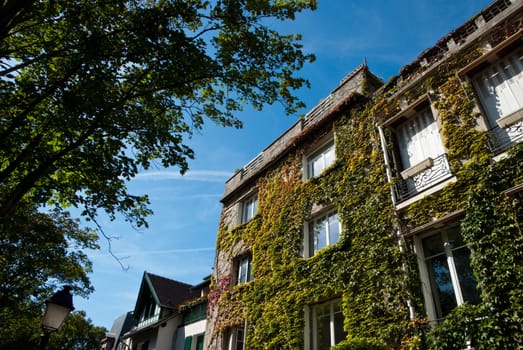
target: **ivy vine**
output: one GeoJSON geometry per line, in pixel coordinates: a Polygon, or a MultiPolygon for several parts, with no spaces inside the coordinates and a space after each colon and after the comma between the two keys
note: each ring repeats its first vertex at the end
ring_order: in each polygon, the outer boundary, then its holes
{"type": "Polygon", "coordinates": [[[370,99],[362,98],[347,107],[327,129],[334,128],[337,161],[322,176],[308,180],[302,180],[303,147],[297,147],[258,179],[259,214],[248,223],[231,229],[220,227],[217,249],[232,256],[238,241],[250,248],[255,280],[243,285],[223,287],[223,281],[214,281],[211,306],[220,309],[216,328],[220,331],[247,321],[246,349],[303,349],[305,325],[304,306],[337,297],[341,298],[347,339],[334,349],[443,349],[462,348],[467,341],[473,340],[476,349],[512,349],[523,346],[523,237],[521,226],[523,211],[517,198],[504,196],[503,190],[523,183],[523,145],[515,146],[506,159],[494,163],[486,133],[477,127],[478,116],[471,86],[455,75],[457,68],[479,56],[479,49],[472,47],[468,51],[449,60],[402,96],[414,101],[429,89],[436,97],[433,102],[440,113],[442,133],[452,172],[457,179],[441,190],[414,203],[398,214],[394,211],[376,124],[379,116],[394,114],[400,104],[392,86],[380,90],[370,99]],[[481,305],[461,305],[428,335],[420,331],[424,323],[425,313],[422,305],[416,257],[397,232],[399,227],[416,227],[459,209],[465,209],[466,214],[461,224],[462,235],[472,251],[472,265],[482,296],[481,305]],[[320,251],[310,258],[302,257],[303,224],[309,219],[314,205],[328,203],[337,208],[343,230],[339,242],[320,251]],[[409,305],[415,309],[414,319],[410,318],[409,305]]]}

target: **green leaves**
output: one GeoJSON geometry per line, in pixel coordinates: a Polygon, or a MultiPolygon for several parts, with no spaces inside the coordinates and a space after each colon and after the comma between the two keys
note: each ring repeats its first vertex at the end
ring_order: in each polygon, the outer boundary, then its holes
{"type": "Polygon", "coordinates": [[[293,75],[313,56],[303,54],[296,36],[281,35],[265,26],[262,20],[272,16],[280,20],[294,17],[295,13],[316,6],[312,1],[259,2],[183,0],[136,2],[75,0],[63,4],[46,0],[25,8],[5,36],[0,42],[2,109],[0,124],[0,217],[6,217],[22,199],[39,203],[47,202],[83,206],[94,216],[94,208],[102,208],[111,214],[122,210],[136,224],[144,224],[146,199],[127,194],[125,182],[135,176],[140,169],[147,169],[153,161],[159,159],[163,166],[177,166],[183,174],[188,168],[187,160],[194,157],[193,151],[184,144],[186,138],[208,121],[223,126],[241,127],[241,121],[234,116],[247,102],[260,110],[266,104],[282,101],[290,114],[302,105],[291,92],[307,82],[293,75]]]}

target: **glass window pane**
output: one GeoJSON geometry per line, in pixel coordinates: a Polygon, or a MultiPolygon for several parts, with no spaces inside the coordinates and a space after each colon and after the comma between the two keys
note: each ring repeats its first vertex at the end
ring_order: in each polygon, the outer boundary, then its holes
{"type": "Polygon", "coordinates": [[[329,244],[334,244],[338,241],[340,233],[340,227],[337,213],[335,213],[330,215],[328,219],[329,229],[329,244]]]}
{"type": "Polygon", "coordinates": [[[315,223],[313,227],[314,247],[314,252],[315,252],[327,246],[327,239],[326,222],[325,218],[323,218],[315,223]]]}
{"type": "Polygon", "coordinates": [[[204,335],[199,335],[197,336],[196,345],[196,350],[203,350],[204,344],[204,335]]]}
{"type": "Polygon", "coordinates": [[[443,253],[444,253],[444,249],[443,240],[441,234],[437,234],[426,238],[422,240],[424,255],[426,258],[443,253]]]}
{"type": "Polygon", "coordinates": [[[459,231],[459,226],[458,228],[457,226],[453,228],[448,230],[447,233],[448,241],[451,248],[451,249],[458,248],[459,248],[466,245],[465,244],[459,231]]]}
{"type": "Polygon", "coordinates": [[[477,284],[470,266],[470,252],[468,248],[464,247],[453,251],[453,258],[455,266],[457,272],[460,285],[461,292],[464,300],[472,304],[479,304],[481,300],[480,299],[480,295],[477,289],[477,284]]]}
{"type": "Polygon", "coordinates": [[[445,255],[441,256],[442,255],[428,259],[426,261],[434,303],[435,304],[438,319],[447,315],[451,310],[457,306],[449,268],[447,263],[447,259],[445,255]]]}
{"type": "Polygon", "coordinates": [[[346,334],[343,329],[343,317],[341,309],[341,300],[336,300],[336,301],[318,305],[313,308],[315,322],[313,322],[314,331],[314,336],[315,344],[311,347],[314,349],[329,349],[334,345],[346,338],[346,334]]]}
{"type": "Polygon", "coordinates": [[[332,144],[326,149],[325,154],[325,167],[327,167],[331,165],[335,160],[335,158],[334,145],[332,144]]]}
{"type": "Polygon", "coordinates": [[[344,330],[343,324],[344,322],[343,314],[342,314],[341,310],[339,311],[334,313],[334,333],[335,337],[334,342],[336,344],[345,339],[347,335],[347,334],[344,330]]]}
{"type": "Polygon", "coordinates": [[[323,159],[320,154],[320,156],[319,156],[312,160],[312,172],[311,176],[315,176],[320,175],[324,167],[323,166],[323,159]]]}
{"type": "Polygon", "coordinates": [[[243,328],[237,328],[236,333],[236,339],[235,350],[243,350],[244,346],[244,332],[243,328]]]}
{"type": "Polygon", "coordinates": [[[243,202],[243,212],[242,221],[243,223],[247,222],[255,216],[257,212],[257,204],[258,206],[257,196],[255,196],[243,202]]]}
{"type": "Polygon", "coordinates": [[[248,267],[247,276],[247,281],[251,281],[253,280],[252,267],[252,261],[249,257],[248,262],[248,264],[247,269],[248,267]]]}
{"type": "Polygon", "coordinates": [[[317,153],[313,155],[308,159],[307,164],[307,177],[312,177],[320,175],[324,169],[331,165],[335,160],[334,142],[331,142],[317,153]]]}
{"type": "Polygon", "coordinates": [[[242,259],[240,262],[239,267],[239,274],[238,283],[245,283],[247,280],[247,266],[248,262],[246,259],[242,259]]]}
{"type": "Polygon", "coordinates": [[[318,315],[317,320],[317,340],[318,350],[326,350],[330,349],[331,345],[330,334],[330,314],[324,314],[322,315],[318,315]]]}

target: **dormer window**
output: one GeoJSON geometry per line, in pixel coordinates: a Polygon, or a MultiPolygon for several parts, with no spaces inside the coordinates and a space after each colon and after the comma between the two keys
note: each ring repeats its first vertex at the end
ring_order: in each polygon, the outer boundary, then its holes
{"type": "Polygon", "coordinates": [[[139,313],[139,320],[138,327],[142,327],[146,326],[155,322],[159,319],[161,308],[157,305],[152,296],[149,296],[144,304],[143,304],[139,313]]]}

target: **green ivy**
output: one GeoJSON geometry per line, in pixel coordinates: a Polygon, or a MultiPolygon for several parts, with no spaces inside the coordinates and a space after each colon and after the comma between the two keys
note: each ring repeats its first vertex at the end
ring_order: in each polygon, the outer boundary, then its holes
{"type": "MultiPolygon", "coordinates": [[[[509,349],[523,346],[523,237],[521,227],[522,207],[518,200],[504,195],[502,191],[523,182],[523,146],[515,146],[508,158],[494,163],[486,133],[478,130],[472,88],[455,76],[456,69],[479,55],[477,47],[451,60],[405,94],[412,102],[430,88],[436,96],[434,102],[440,113],[442,132],[452,172],[457,179],[441,190],[414,203],[400,213],[394,211],[376,124],[376,116],[395,114],[399,104],[393,87],[381,90],[370,99],[361,98],[343,111],[332,125],[325,126],[325,130],[334,128],[337,160],[321,177],[303,181],[301,172],[304,149],[297,147],[257,180],[259,214],[248,223],[231,229],[221,226],[218,235],[218,249],[232,257],[233,249],[239,241],[251,249],[255,280],[243,285],[226,288],[214,280],[212,296],[219,309],[216,329],[220,331],[248,320],[246,349],[304,349],[304,306],[336,297],[341,297],[347,339],[333,349],[444,349],[461,348],[472,338],[476,349],[509,349]],[[460,209],[465,209],[466,215],[462,223],[462,234],[472,251],[472,265],[484,301],[478,306],[464,305],[457,308],[443,322],[426,334],[422,330],[425,324],[416,257],[397,233],[399,227],[416,227],[460,209]],[[311,214],[313,205],[329,203],[337,207],[343,230],[339,242],[306,259],[302,257],[303,226],[311,214]],[[412,321],[409,316],[409,303],[416,312],[412,321]]],[[[299,139],[305,144],[313,134],[299,139]]]]}

